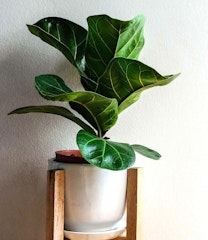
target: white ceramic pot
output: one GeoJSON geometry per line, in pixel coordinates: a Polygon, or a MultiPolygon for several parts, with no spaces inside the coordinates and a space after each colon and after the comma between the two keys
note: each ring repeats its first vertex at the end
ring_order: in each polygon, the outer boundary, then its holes
{"type": "Polygon", "coordinates": [[[49,160],[49,169],[65,169],[65,230],[80,232],[93,232],[111,230],[121,220],[124,214],[126,198],[127,174],[127,170],[119,171],[114,171],[97,168],[89,164],[83,164],[65,163],[57,162],[53,160],[49,160]]]}

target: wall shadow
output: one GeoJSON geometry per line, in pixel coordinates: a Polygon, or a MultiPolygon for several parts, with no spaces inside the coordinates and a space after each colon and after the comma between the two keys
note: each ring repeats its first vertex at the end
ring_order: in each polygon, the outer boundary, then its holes
{"type": "MultiPolygon", "coordinates": [[[[28,53],[29,49],[25,50],[21,48],[6,55],[0,63],[0,79],[1,83],[0,96],[0,107],[1,111],[0,124],[0,197],[0,240],[12,239],[21,240],[25,239],[36,240],[41,240],[45,239],[45,223],[46,201],[46,176],[48,153],[55,148],[56,141],[61,141],[52,139],[53,134],[51,133],[53,129],[57,132],[61,124],[58,119],[52,120],[52,118],[45,115],[25,116],[7,116],[7,113],[15,108],[27,105],[38,104],[43,104],[43,100],[37,93],[34,87],[34,78],[37,74],[51,72],[60,72],[70,65],[64,61],[55,63],[51,62],[44,62],[44,58],[39,61],[38,56],[32,56],[28,53]]],[[[73,73],[74,69],[65,70],[64,75],[73,73]]]]}

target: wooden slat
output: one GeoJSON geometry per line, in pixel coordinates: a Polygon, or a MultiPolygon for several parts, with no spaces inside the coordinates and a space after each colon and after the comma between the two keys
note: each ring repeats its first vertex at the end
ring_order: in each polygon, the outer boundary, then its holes
{"type": "Polygon", "coordinates": [[[64,172],[63,170],[59,170],[55,172],[55,183],[54,202],[54,216],[55,214],[54,221],[54,240],[63,240],[64,236],[64,172]]]}
{"type": "Polygon", "coordinates": [[[47,187],[47,204],[46,223],[46,240],[63,240],[64,238],[64,170],[49,170],[48,172],[47,187]]]}
{"type": "Polygon", "coordinates": [[[142,240],[142,189],[143,169],[141,168],[136,168],[134,169],[129,169],[128,172],[127,193],[127,228],[125,233],[118,237],[113,240],[142,240]]]}
{"type": "Polygon", "coordinates": [[[139,168],[135,169],[129,169],[128,172],[127,193],[127,234],[126,239],[129,240],[142,240],[142,190],[142,182],[143,170],[142,168],[139,168]]]}
{"type": "Polygon", "coordinates": [[[143,199],[142,195],[143,179],[143,168],[138,168],[137,183],[137,240],[142,240],[143,238],[143,211],[142,213],[143,207],[143,199]]]}
{"type": "Polygon", "coordinates": [[[48,171],[47,174],[47,194],[46,211],[46,240],[53,240],[53,228],[54,210],[54,190],[55,176],[53,171],[48,171]]]}

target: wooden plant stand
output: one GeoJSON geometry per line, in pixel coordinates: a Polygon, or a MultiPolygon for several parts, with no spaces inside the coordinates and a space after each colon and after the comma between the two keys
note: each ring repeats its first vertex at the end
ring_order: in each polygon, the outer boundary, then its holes
{"type": "MultiPolygon", "coordinates": [[[[46,240],[67,240],[67,238],[64,238],[64,170],[48,170],[47,191],[47,203],[46,226],[46,240]]],[[[127,223],[126,232],[120,236],[113,239],[118,240],[142,240],[142,192],[142,183],[143,169],[141,168],[128,169],[127,192],[127,223]]]]}

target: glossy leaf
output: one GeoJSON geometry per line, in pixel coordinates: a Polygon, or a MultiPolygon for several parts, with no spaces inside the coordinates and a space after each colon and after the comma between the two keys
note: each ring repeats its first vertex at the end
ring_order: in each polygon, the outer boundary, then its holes
{"type": "Polygon", "coordinates": [[[87,67],[92,76],[98,78],[102,75],[110,61],[114,58],[122,56],[123,57],[131,59],[138,59],[139,54],[144,44],[143,30],[144,24],[144,15],[139,15],[129,21],[123,21],[112,18],[106,15],[98,15],[96,16],[91,16],[87,18],[88,24],[88,35],[86,53],[86,57],[87,67]]]}
{"type": "Polygon", "coordinates": [[[139,99],[141,92],[152,87],[165,85],[169,83],[178,76],[178,74],[169,76],[163,76],[156,71],[150,67],[138,61],[129,59],[121,58],[114,58],[111,62],[105,72],[101,77],[98,84],[97,92],[107,97],[116,98],[119,104],[119,113],[123,110],[139,99]]]}
{"type": "Polygon", "coordinates": [[[86,41],[87,31],[82,27],[68,20],[62,18],[52,17],[42,19],[33,25],[28,25],[28,28],[31,33],[37,36],[45,42],[49,44],[57,49],[62,52],[67,59],[76,67],[77,67],[79,71],[83,72],[84,66],[84,56],[86,41]]]}
{"type": "Polygon", "coordinates": [[[85,91],[81,92],[70,92],[71,90],[67,87],[62,79],[56,76],[52,75],[43,75],[36,78],[36,87],[41,95],[48,100],[69,102],[72,108],[82,115],[97,131],[98,129],[98,135],[102,135],[108,130],[116,123],[118,115],[118,104],[116,99],[110,99],[96,93],[92,92],[85,91]]]}
{"type": "Polygon", "coordinates": [[[135,160],[135,153],[133,149],[130,145],[124,143],[120,143],[108,141],[102,138],[95,137],[95,136],[83,130],[80,130],[77,135],[77,143],[83,157],[90,163],[95,166],[102,168],[113,170],[121,170],[126,169],[130,167],[134,164],[135,160]]]}
{"type": "Polygon", "coordinates": [[[136,145],[131,145],[135,151],[144,156],[155,160],[159,160],[161,157],[161,155],[157,152],[156,151],[149,148],[141,145],[135,144],[136,145]]]}
{"type": "Polygon", "coordinates": [[[35,80],[35,85],[40,94],[45,98],[51,100],[56,99],[54,100],[61,98],[61,96],[69,93],[73,91],[69,88],[68,87],[61,78],[55,75],[44,74],[46,75],[41,75],[36,77],[35,80]]]}
{"type": "Polygon", "coordinates": [[[81,82],[85,90],[96,92],[97,86],[97,78],[96,80],[93,76],[89,77],[82,75],[81,78],[81,82]]]}
{"type": "Polygon", "coordinates": [[[58,115],[66,118],[74,122],[87,131],[93,134],[95,134],[94,130],[88,125],[82,121],[82,120],[77,117],[71,112],[67,109],[63,107],[48,105],[44,105],[42,106],[30,106],[17,109],[9,113],[9,115],[13,114],[17,114],[34,113],[38,113],[36,112],[42,113],[46,113],[58,115]]]}
{"type": "Polygon", "coordinates": [[[116,99],[111,99],[95,93],[86,91],[84,92],[77,92],[69,94],[69,100],[71,107],[84,117],[98,132],[98,136],[103,136],[107,130],[108,131],[116,122],[118,117],[118,103],[116,99]]]}

